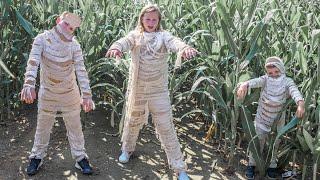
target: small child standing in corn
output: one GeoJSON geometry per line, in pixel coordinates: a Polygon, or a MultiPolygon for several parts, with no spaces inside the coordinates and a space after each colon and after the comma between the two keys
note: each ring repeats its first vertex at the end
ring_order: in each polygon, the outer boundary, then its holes
{"type": "MultiPolygon", "coordinates": [[[[254,124],[255,124],[255,129],[259,139],[261,152],[273,125],[277,125],[277,129],[278,131],[284,126],[285,122],[285,112],[281,112],[287,99],[290,97],[295,101],[297,105],[296,116],[299,118],[303,117],[305,111],[304,106],[304,101],[302,96],[296,85],[293,80],[285,75],[285,68],[284,64],[280,58],[276,57],[270,57],[266,59],[265,67],[266,71],[266,75],[241,83],[237,91],[237,95],[239,99],[243,99],[247,93],[249,88],[262,88],[261,92],[254,124]]],[[[246,173],[247,179],[254,179],[255,161],[250,151],[249,157],[249,161],[246,173]]],[[[275,173],[277,165],[276,157],[272,157],[269,168],[267,170],[267,175],[272,178],[275,178],[276,174],[275,173]]],[[[279,144],[277,141],[274,151],[276,152],[279,144]]]]}

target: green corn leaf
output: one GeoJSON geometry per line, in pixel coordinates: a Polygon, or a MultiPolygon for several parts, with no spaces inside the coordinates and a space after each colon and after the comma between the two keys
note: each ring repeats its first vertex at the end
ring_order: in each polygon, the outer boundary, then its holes
{"type": "Polygon", "coordinates": [[[253,153],[252,154],[256,162],[256,165],[260,173],[263,175],[265,171],[265,163],[261,157],[262,157],[261,151],[260,150],[260,146],[258,138],[256,134],[255,128],[253,122],[252,118],[251,120],[251,115],[249,111],[243,106],[241,104],[240,109],[240,113],[241,123],[244,130],[250,140],[248,148],[248,150],[253,153]]]}
{"type": "Polygon", "coordinates": [[[298,139],[303,152],[307,152],[307,151],[309,148],[305,140],[301,135],[297,134],[297,137],[298,139]]]}
{"type": "Polygon", "coordinates": [[[308,146],[311,151],[312,155],[313,154],[315,149],[313,144],[314,140],[312,136],[304,129],[303,130],[303,135],[305,139],[305,143],[306,142],[308,146]]]}
{"type": "Polygon", "coordinates": [[[2,59],[3,59],[7,56],[10,51],[10,50],[9,48],[5,48],[4,53],[3,51],[0,57],[0,67],[10,76],[15,79],[16,78],[13,74],[8,68],[5,63],[4,63],[2,59]]]}
{"type": "Polygon", "coordinates": [[[15,10],[16,15],[18,19],[18,21],[23,28],[24,28],[27,33],[33,37],[34,37],[34,34],[32,28],[33,30],[32,24],[24,18],[18,10],[15,10]]]}
{"type": "Polygon", "coordinates": [[[299,121],[300,120],[296,117],[295,116],[292,120],[283,127],[281,128],[277,134],[275,141],[277,141],[280,137],[281,136],[285,133],[290,129],[297,125],[297,124],[299,121]]]}

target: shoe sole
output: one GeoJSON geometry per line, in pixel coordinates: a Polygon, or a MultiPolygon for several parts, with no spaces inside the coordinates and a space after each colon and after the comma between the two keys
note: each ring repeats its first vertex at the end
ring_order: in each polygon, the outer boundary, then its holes
{"type": "Polygon", "coordinates": [[[83,173],[83,170],[78,163],[75,163],[75,168],[81,171],[83,174],[90,175],[92,174],[92,172],[88,173],[83,173]]]}
{"type": "Polygon", "coordinates": [[[39,170],[43,163],[43,160],[41,160],[40,164],[39,164],[37,169],[35,169],[37,170],[32,173],[28,173],[28,172],[26,173],[30,176],[37,174],[39,170]]]}

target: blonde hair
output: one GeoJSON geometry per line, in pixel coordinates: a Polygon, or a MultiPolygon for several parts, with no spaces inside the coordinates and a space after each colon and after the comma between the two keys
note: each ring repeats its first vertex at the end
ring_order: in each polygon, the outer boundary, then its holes
{"type": "Polygon", "coordinates": [[[145,13],[153,12],[157,12],[159,17],[159,21],[157,26],[155,30],[156,31],[161,31],[162,29],[160,24],[161,20],[161,12],[159,8],[156,4],[149,4],[151,5],[146,5],[141,11],[139,16],[138,23],[136,29],[140,31],[141,32],[145,31],[144,30],[144,28],[142,23],[142,19],[145,13]]]}

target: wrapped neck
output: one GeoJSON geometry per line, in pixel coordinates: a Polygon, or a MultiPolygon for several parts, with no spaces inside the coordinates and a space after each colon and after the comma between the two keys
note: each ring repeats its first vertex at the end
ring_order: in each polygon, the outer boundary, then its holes
{"type": "Polygon", "coordinates": [[[72,39],[74,35],[72,34],[67,33],[62,27],[58,24],[55,29],[56,29],[57,33],[61,36],[63,36],[66,40],[71,41],[72,41],[72,39]]]}

